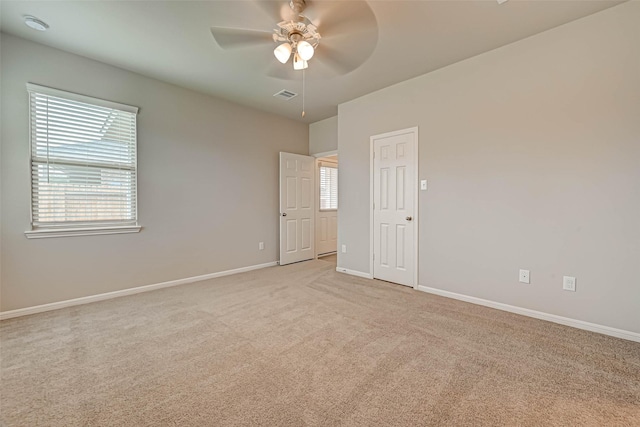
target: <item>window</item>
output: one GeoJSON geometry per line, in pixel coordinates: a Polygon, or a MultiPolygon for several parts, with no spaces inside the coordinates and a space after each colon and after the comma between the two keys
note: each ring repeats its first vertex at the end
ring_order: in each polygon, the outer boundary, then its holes
{"type": "Polygon", "coordinates": [[[320,172],[320,210],[336,210],[338,207],[338,170],[336,164],[321,163],[319,168],[320,172]]]}
{"type": "Polygon", "coordinates": [[[105,234],[140,231],[137,222],[136,118],[138,108],[35,85],[27,84],[30,102],[31,186],[31,231],[26,232],[27,237],[55,237],[67,235],[105,234]]]}

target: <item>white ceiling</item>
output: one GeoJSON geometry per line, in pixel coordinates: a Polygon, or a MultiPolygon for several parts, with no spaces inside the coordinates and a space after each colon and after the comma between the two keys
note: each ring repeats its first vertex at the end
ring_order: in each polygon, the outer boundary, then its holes
{"type": "MultiPolygon", "coordinates": [[[[405,1],[389,0],[368,2],[377,22],[377,29],[367,35],[377,41],[372,53],[360,67],[344,75],[331,74],[316,58],[311,59],[306,76],[306,118],[301,118],[301,96],[285,101],[272,97],[282,89],[302,93],[300,73],[289,72],[290,63],[282,66],[273,56],[271,46],[265,45],[234,50],[222,50],[215,42],[210,32],[210,26],[238,27],[271,31],[276,23],[256,2],[263,0],[207,1],[19,1],[2,0],[0,29],[4,32],[110,64],[178,85],[305,122],[314,122],[337,114],[337,105],[376,90],[468,58],[621,3],[613,0],[511,0],[500,6],[495,0],[405,1]],[[33,15],[51,25],[47,32],[36,32],[24,24],[22,15],[33,15]],[[271,77],[276,67],[285,67],[292,79],[285,80],[271,77]]],[[[340,3],[315,0],[327,7],[341,7],[340,3]]],[[[358,48],[343,37],[346,52],[358,48]]],[[[323,34],[321,22],[318,30],[325,37],[332,35],[323,34]]],[[[310,7],[309,18],[315,20],[310,7]]],[[[321,55],[322,43],[317,55],[321,55]]]]}

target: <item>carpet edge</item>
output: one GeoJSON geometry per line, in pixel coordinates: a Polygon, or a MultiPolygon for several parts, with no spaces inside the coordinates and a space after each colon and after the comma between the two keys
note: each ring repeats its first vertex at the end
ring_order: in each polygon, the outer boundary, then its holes
{"type": "Polygon", "coordinates": [[[456,293],[420,285],[416,288],[420,291],[471,303],[513,313],[568,326],[580,329],[598,333],[640,343],[640,333],[620,329],[556,315],[516,306],[456,293]]]}

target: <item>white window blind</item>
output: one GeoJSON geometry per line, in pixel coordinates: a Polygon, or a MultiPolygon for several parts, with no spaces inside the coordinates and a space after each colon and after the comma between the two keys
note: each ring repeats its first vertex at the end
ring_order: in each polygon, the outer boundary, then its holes
{"type": "Polygon", "coordinates": [[[338,208],[338,171],[337,166],[328,164],[321,164],[320,169],[320,210],[334,210],[338,208]]]}
{"type": "Polygon", "coordinates": [[[30,101],[31,174],[32,178],[32,229],[69,229],[87,227],[130,226],[137,225],[136,122],[137,108],[35,85],[27,84],[30,101]]]}

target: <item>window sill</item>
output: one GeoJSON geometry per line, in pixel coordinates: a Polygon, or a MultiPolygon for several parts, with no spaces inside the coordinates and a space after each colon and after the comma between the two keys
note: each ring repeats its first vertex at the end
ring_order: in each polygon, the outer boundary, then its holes
{"type": "Polygon", "coordinates": [[[95,235],[119,234],[128,233],[136,233],[141,230],[141,226],[110,226],[85,228],[65,229],[42,229],[26,231],[24,232],[25,236],[29,239],[51,238],[62,237],[84,236],[95,235]]]}

